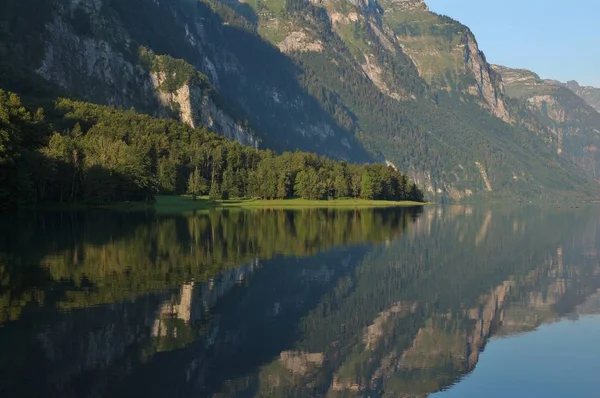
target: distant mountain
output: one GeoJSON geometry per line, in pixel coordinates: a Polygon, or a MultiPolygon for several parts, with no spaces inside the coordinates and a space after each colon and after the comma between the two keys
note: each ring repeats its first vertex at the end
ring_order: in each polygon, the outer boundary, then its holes
{"type": "MultiPolygon", "coordinates": [[[[565,140],[570,148],[557,151],[559,131],[545,119],[533,114],[528,104],[506,94],[502,76],[488,64],[469,28],[450,18],[432,13],[422,0],[247,0],[158,1],[146,0],[55,0],[40,7],[35,0],[6,0],[0,8],[0,86],[33,99],[62,95],[179,119],[193,126],[203,125],[230,138],[278,151],[299,149],[354,162],[389,162],[412,176],[432,198],[452,201],[473,198],[544,198],[550,200],[566,196],[591,197],[598,191],[594,179],[598,158],[590,155],[588,138],[565,140]]],[[[596,116],[589,115],[580,119],[575,137],[587,137],[596,128],[596,116]]]]}
{"type": "Polygon", "coordinates": [[[564,84],[551,80],[542,80],[536,73],[522,69],[515,69],[494,65],[493,68],[502,76],[506,89],[507,97],[514,100],[521,111],[517,116],[519,123],[526,125],[546,140],[549,146],[555,149],[560,156],[570,161],[586,172],[589,177],[596,179],[600,174],[598,167],[598,148],[600,148],[600,114],[590,105],[564,84]]]}
{"type": "Polygon", "coordinates": [[[575,81],[568,81],[565,85],[579,96],[584,99],[587,103],[595,109],[600,112],[600,88],[593,87],[589,86],[581,86],[575,81]]]}

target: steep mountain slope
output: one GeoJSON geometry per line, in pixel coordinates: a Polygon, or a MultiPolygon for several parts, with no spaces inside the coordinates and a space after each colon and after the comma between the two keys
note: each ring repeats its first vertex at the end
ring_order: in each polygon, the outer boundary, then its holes
{"type": "Polygon", "coordinates": [[[2,82],[5,88],[21,91],[21,87],[14,87],[20,80],[13,77],[21,62],[28,60],[37,75],[62,88],[64,92],[91,101],[127,108],[131,107],[163,117],[175,111],[183,121],[206,125],[229,137],[251,144],[256,141],[253,132],[257,132],[264,145],[277,149],[296,148],[320,152],[335,157],[364,161],[370,159],[357,142],[332,120],[331,116],[299,86],[296,80],[296,68],[288,59],[248,30],[225,24],[205,3],[182,0],[160,3],[147,0],[116,1],[104,0],[54,0],[47,5],[45,20],[33,21],[40,36],[22,38],[17,34],[31,24],[26,10],[36,2],[11,0],[6,4],[1,42],[14,43],[0,49],[10,61],[5,67],[8,82],[2,82]],[[155,62],[140,54],[142,46],[159,56],[168,55],[180,60],[163,57],[155,62]],[[194,68],[207,77],[190,79],[195,73],[194,68]],[[269,60],[266,68],[263,60],[269,60]],[[208,90],[207,81],[213,89],[208,90]]]}
{"type": "Polygon", "coordinates": [[[592,178],[597,179],[599,157],[597,152],[600,145],[600,114],[591,106],[570,89],[563,85],[551,80],[543,80],[537,75],[529,70],[513,69],[495,65],[494,69],[501,74],[506,87],[507,96],[514,99],[521,112],[518,116],[520,122],[529,126],[548,142],[548,145],[554,148],[558,154],[586,172],[592,178]]]}
{"type": "Polygon", "coordinates": [[[536,196],[552,189],[577,190],[579,169],[565,170],[566,162],[552,152],[545,142],[526,128],[514,125],[504,98],[504,88],[500,77],[486,61],[469,29],[450,19],[431,13],[422,1],[376,2],[340,2],[336,0],[327,0],[317,3],[289,2],[247,3],[263,11],[258,23],[258,32],[288,54],[301,66],[308,90],[327,107],[330,98],[321,95],[324,87],[334,92],[336,101],[342,101],[356,117],[354,129],[366,147],[380,160],[386,159],[412,174],[433,195],[437,194],[454,199],[462,199],[474,194],[494,196],[519,192],[526,196],[536,196]],[[402,17],[420,29],[403,31],[402,17]],[[278,8],[287,7],[287,14],[278,14],[278,8]]]}
{"type": "MultiPolygon", "coordinates": [[[[422,0],[326,0],[309,2],[302,0],[218,0],[157,2],[149,0],[55,0],[46,4],[43,16],[29,16],[28,9],[35,5],[35,0],[8,0],[0,17],[1,86],[25,94],[37,93],[49,82],[50,90],[96,102],[140,110],[155,115],[176,117],[193,126],[205,125],[218,132],[248,144],[280,150],[300,149],[351,161],[387,161],[413,176],[429,195],[454,200],[476,197],[506,196],[555,198],[560,193],[591,195],[595,190],[581,168],[593,176],[594,165],[574,162],[558,154],[536,120],[523,120],[522,106],[508,103],[500,75],[490,67],[468,28],[451,19],[430,12],[422,0]]],[[[585,143],[573,141],[574,150],[584,151],[585,143]]]]}
{"type": "Polygon", "coordinates": [[[397,39],[418,68],[420,74],[433,88],[457,92],[470,95],[478,99],[481,105],[489,109],[492,114],[505,121],[509,121],[510,117],[504,99],[504,91],[502,83],[486,61],[485,56],[480,50],[473,34],[467,27],[450,18],[430,12],[423,0],[383,0],[382,4],[385,10],[384,19],[389,25],[397,39]]]}
{"type": "Polygon", "coordinates": [[[564,85],[574,92],[576,94],[587,102],[591,106],[599,112],[600,112],[600,88],[589,86],[580,86],[578,82],[574,81],[569,81],[566,83],[558,83],[564,85]]]}

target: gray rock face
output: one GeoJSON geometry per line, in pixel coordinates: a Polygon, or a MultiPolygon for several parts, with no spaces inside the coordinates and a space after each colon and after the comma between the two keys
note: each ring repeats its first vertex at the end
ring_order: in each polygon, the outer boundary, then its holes
{"type": "Polygon", "coordinates": [[[487,63],[474,38],[470,33],[465,36],[465,64],[467,69],[476,80],[478,93],[492,113],[497,117],[508,122],[510,118],[504,99],[504,86],[500,78],[494,83],[492,73],[494,73],[490,65],[487,63]]]}
{"type": "Polygon", "coordinates": [[[59,14],[47,28],[48,36],[45,55],[41,65],[36,71],[39,75],[52,82],[91,101],[104,103],[115,106],[124,107],[136,105],[144,109],[151,108],[157,104],[152,95],[153,88],[149,77],[141,67],[125,59],[124,55],[106,41],[94,38],[77,35],[59,14]]]}
{"type": "Polygon", "coordinates": [[[249,132],[246,128],[217,106],[207,91],[193,84],[187,83],[172,93],[160,90],[160,87],[165,78],[164,73],[150,73],[153,89],[162,107],[176,111],[180,120],[185,123],[194,128],[205,126],[215,131],[228,138],[250,146],[257,146],[258,142],[253,134],[249,132]]]}

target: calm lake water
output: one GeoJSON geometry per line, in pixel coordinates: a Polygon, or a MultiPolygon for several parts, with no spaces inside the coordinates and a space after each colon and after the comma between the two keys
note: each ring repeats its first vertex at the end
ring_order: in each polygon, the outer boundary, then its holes
{"type": "Polygon", "coordinates": [[[414,209],[343,211],[219,211],[182,214],[130,213],[101,211],[37,213],[0,221],[0,397],[429,397],[597,397],[600,393],[600,235],[600,206],[584,206],[580,208],[434,206],[414,209]]]}

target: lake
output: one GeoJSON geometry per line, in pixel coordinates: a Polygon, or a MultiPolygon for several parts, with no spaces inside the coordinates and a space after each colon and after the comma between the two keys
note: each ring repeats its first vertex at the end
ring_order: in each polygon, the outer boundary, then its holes
{"type": "Polygon", "coordinates": [[[600,233],[600,205],[579,207],[503,206],[459,206],[358,210],[230,210],[180,213],[105,211],[35,212],[3,219],[0,223],[0,397],[281,397],[596,397],[600,388],[600,233]]]}

